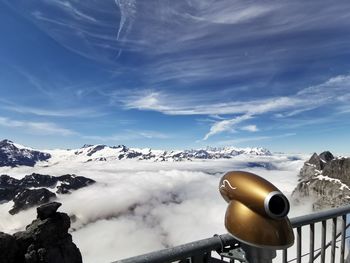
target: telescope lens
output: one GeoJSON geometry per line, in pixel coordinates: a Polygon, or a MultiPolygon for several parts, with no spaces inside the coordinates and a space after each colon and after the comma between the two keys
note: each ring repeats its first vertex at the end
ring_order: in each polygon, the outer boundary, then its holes
{"type": "Polygon", "coordinates": [[[276,218],[280,218],[284,217],[288,214],[289,210],[289,203],[285,196],[284,196],[279,192],[273,192],[269,194],[269,195],[265,200],[265,209],[266,211],[271,217],[276,218]]]}
{"type": "Polygon", "coordinates": [[[278,195],[274,195],[270,200],[269,204],[269,208],[271,212],[272,213],[278,215],[282,214],[285,209],[285,203],[284,199],[280,196],[278,195]]]}

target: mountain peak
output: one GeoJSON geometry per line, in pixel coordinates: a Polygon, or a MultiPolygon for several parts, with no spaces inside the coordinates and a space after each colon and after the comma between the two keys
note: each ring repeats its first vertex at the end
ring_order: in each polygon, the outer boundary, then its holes
{"type": "Polygon", "coordinates": [[[0,166],[7,166],[14,167],[23,165],[30,166],[34,166],[37,161],[43,161],[48,159],[52,156],[50,154],[38,151],[33,150],[17,144],[9,140],[5,139],[5,140],[0,141],[0,166]]]}

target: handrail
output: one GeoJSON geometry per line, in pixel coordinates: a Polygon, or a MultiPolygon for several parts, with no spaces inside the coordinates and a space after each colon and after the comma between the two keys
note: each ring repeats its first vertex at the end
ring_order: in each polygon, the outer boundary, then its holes
{"type": "MultiPolygon", "coordinates": [[[[211,251],[220,251],[224,247],[231,246],[238,243],[230,234],[224,234],[222,235],[217,235],[213,237],[193,242],[170,248],[164,249],[146,254],[124,259],[113,262],[114,263],[143,263],[147,262],[158,263],[170,262],[183,259],[194,255],[207,253],[211,251]]],[[[328,210],[297,217],[290,219],[293,228],[297,228],[319,222],[338,217],[350,213],[350,205],[345,206],[328,210]]]]}
{"type": "Polygon", "coordinates": [[[344,206],[327,210],[319,212],[308,214],[310,215],[301,216],[293,218],[290,219],[291,223],[293,227],[294,228],[318,222],[340,216],[344,214],[346,214],[350,213],[350,205],[346,205],[348,206],[344,206]]]}
{"type": "Polygon", "coordinates": [[[224,235],[219,235],[209,238],[196,241],[182,245],[170,248],[164,249],[146,254],[125,259],[114,262],[112,263],[142,263],[147,262],[158,263],[162,263],[172,261],[180,260],[184,258],[192,256],[195,254],[206,252],[214,250],[220,250],[224,247],[238,243],[231,235],[227,234],[222,234],[224,235]]]}

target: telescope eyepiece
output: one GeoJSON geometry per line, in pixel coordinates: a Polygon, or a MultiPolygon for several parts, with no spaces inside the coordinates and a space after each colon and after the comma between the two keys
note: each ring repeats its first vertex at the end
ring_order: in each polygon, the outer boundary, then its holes
{"type": "Polygon", "coordinates": [[[266,197],[264,201],[264,205],[265,211],[271,218],[277,219],[285,217],[288,214],[290,207],[289,203],[287,199],[281,192],[278,191],[274,191],[269,193],[266,197]]]}

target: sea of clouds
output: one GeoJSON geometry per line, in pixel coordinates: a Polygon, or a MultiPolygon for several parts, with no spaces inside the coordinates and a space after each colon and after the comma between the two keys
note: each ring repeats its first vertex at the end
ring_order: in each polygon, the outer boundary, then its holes
{"type": "MultiPolygon", "coordinates": [[[[227,160],[208,160],[177,162],[159,162],[130,160],[110,162],[76,163],[56,163],[49,166],[38,165],[33,168],[28,167],[10,168],[0,168],[0,174],[7,174],[21,179],[25,174],[35,172],[57,176],[67,173],[72,173],[94,179],[98,183],[76,191],[68,195],[59,195],[58,201],[64,203],[60,209],[72,216],[72,229],[73,240],[81,250],[85,263],[111,262],[120,259],[213,236],[215,234],[222,234],[227,232],[224,227],[224,216],[227,205],[220,195],[218,189],[219,180],[225,172],[233,170],[243,170],[255,173],[272,182],[289,198],[298,181],[298,172],[309,155],[300,155],[296,158],[280,154],[281,155],[254,157],[250,156],[240,156],[227,160]],[[246,165],[253,162],[267,162],[272,165],[267,169],[261,167],[250,168],[246,165]]],[[[13,202],[0,204],[0,231],[11,233],[21,230],[37,216],[35,208],[23,211],[13,216],[8,213],[13,202]]],[[[311,202],[297,205],[291,202],[290,218],[311,212],[311,202]]]]}

